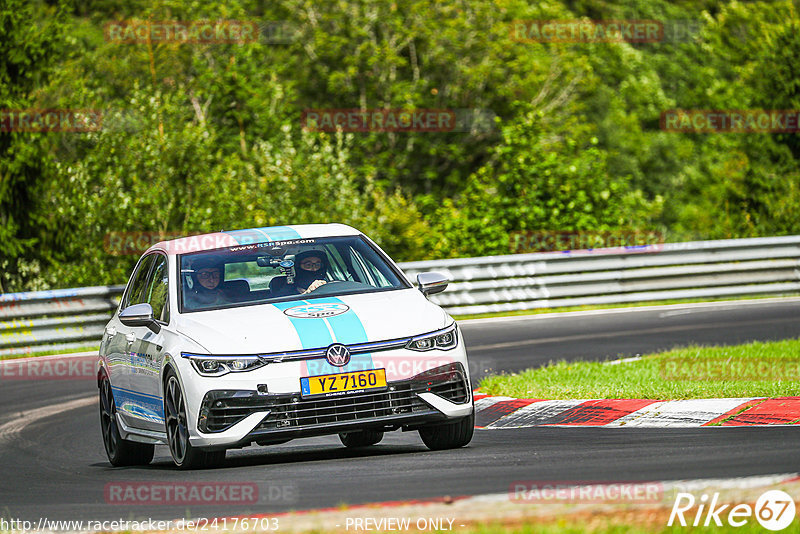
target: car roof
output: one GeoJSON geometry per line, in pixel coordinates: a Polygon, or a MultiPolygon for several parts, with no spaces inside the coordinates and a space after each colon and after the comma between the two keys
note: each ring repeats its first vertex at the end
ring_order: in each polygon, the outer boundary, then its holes
{"type": "Polygon", "coordinates": [[[182,254],[250,244],[289,240],[314,238],[363,235],[357,230],[347,225],[336,223],[329,224],[311,224],[265,227],[225,231],[189,236],[157,243],[150,247],[147,252],[160,249],[170,255],[182,254]]]}

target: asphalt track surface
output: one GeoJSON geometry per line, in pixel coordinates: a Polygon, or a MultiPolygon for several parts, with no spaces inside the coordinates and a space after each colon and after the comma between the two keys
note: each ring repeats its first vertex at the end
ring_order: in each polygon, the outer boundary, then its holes
{"type": "MultiPolygon", "coordinates": [[[[230,451],[222,468],[185,472],[174,470],[165,447],[157,447],[154,462],[148,467],[112,469],[102,448],[96,401],[81,400],[98,393],[92,381],[5,381],[0,384],[0,476],[0,517],[24,519],[164,519],[269,513],[374,502],[507,492],[514,481],[638,481],[716,478],[800,472],[800,428],[711,428],[665,429],[541,428],[476,431],[472,444],[460,450],[428,452],[415,432],[390,432],[378,446],[358,451],[344,449],[335,436],[294,441],[287,444],[230,451]],[[105,487],[127,482],[179,483],[212,482],[255,485],[259,502],[186,506],[108,504],[105,487]]],[[[800,337],[800,299],[730,305],[726,304],[566,315],[464,323],[462,327],[474,368],[510,371],[541,365],[551,360],[595,360],[614,359],[692,343],[723,344],[800,337]]]]}

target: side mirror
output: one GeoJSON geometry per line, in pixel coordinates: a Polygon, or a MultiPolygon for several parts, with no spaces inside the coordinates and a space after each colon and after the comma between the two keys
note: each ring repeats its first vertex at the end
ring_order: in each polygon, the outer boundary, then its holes
{"type": "Polygon", "coordinates": [[[417,274],[417,280],[419,289],[426,297],[444,291],[448,285],[449,281],[447,277],[444,274],[436,272],[426,272],[417,274]]]}
{"type": "Polygon", "coordinates": [[[149,303],[140,303],[125,308],[119,315],[119,319],[124,325],[132,327],[139,327],[144,326],[156,333],[160,332],[161,327],[154,319],[152,307],[149,303]]]}

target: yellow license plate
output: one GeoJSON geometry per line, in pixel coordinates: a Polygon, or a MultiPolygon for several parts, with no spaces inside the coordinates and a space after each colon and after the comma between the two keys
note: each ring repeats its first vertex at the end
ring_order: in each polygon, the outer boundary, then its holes
{"type": "Polygon", "coordinates": [[[376,369],[361,371],[333,374],[301,378],[301,393],[303,397],[316,396],[331,396],[348,395],[369,390],[387,388],[385,369],[376,369]]]}

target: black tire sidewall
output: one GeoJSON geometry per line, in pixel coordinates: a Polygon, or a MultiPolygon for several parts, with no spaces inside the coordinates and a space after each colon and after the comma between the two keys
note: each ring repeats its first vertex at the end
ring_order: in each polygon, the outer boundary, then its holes
{"type": "Polygon", "coordinates": [[[339,433],[340,440],[345,447],[352,448],[365,447],[377,444],[383,439],[384,433],[383,431],[370,430],[363,430],[361,431],[356,431],[343,433],[339,433]]]}
{"type": "MultiPolygon", "coordinates": [[[[208,468],[217,466],[224,461],[226,450],[206,450],[193,446],[188,438],[189,432],[189,423],[188,412],[186,409],[187,401],[180,381],[174,370],[170,369],[165,376],[164,383],[167,387],[171,378],[174,377],[177,386],[180,390],[187,422],[187,440],[185,444],[185,453],[181,463],[173,456],[173,448],[168,444],[170,455],[176,467],[181,470],[198,469],[208,468]]],[[[169,433],[167,429],[166,413],[167,411],[166,387],[164,394],[165,432],[169,441],[169,433]]]]}
{"type": "MultiPolygon", "coordinates": [[[[145,443],[141,443],[123,439],[122,437],[115,417],[112,417],[110,424],[109,438],[115,442],[115,454],[112,455],[108,449],[108,445],[105,440],[105,436],[103,436],[104,446],[109,462],[116,467],[140,465],[146,465],[150,463],[154,455],[154,445],[145,443]]],[[[108,383],[112,416],[116,411],[116,407],[111,388],[110,380],[104,372],[101,378],[100,389],[100,407],[101,427],[103,423],[103,415],[102,400],[104,383],[108,383]]]]}
{"type": "Polygon", "coordinates": [[[474,406],[471,414],[460,420],[450,423],[446,423],[424,427],[419,430],[420,437],[428,448],[432,450],[444,450],[462,447],[466,445],[471,441],[474,434],[475,411],[474,406]]]}

